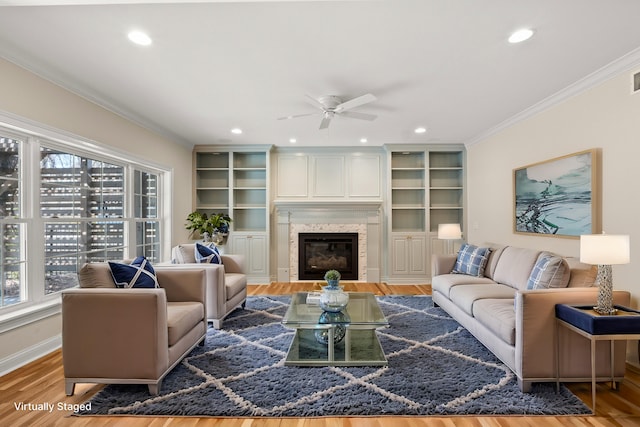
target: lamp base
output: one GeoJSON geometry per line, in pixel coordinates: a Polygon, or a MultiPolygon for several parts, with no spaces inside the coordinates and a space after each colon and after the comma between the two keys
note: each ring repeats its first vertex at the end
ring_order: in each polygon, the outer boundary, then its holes
{"type": "Polygon", "coordinates": [[[596,280],[599,289],[598,293],[597,304],[594,308],[594,311],[602,315],[611,315],[616,313],[618,311],[613,306],[613,294],[612,273],[612,269],[611,265],[598,265],[598,272],[596,280]]]}
{"type": "Polygon", "coordinates": [[[613,315],[617,313],[619,309],[603,307],[595,306],[593,308],[596,313],[603,315],[613,315]]]}

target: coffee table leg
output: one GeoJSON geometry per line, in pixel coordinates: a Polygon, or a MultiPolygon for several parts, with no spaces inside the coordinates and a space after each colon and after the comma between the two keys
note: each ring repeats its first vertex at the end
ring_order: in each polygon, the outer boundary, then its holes
{"type": "Polygon", "coordinates": [[[335,359],[335,345],[334,341],[335,333],[335,328],[334,326],[330,326],[328,330],[328,357],[329,361],[334,361],[335,359]]]}
{"type": "Polygon", "coordinates": [[[346,327],[345,338],[345,361],[350,361],[351,359],[351,333],[350,328],[346,327]]]}

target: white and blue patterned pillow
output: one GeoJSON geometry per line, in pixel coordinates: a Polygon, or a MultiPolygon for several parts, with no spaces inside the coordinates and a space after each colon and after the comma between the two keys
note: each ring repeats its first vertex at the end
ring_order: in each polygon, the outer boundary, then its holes
{"type": "Polygon", "coordinates": [[[558,288],[567,287],[570,276],[570,269],[566,260],[558,256],[549,253],[543,252],[538,258],[530,274],[527,284],[527,290],[535,289],[558,288]]]}
{"type": "Polygon", "coordinates": [[[459,250],[454,268],[452,271],[453,274],[464,274],[479,277],[483,277],[485,268],[490,252],[490,248],[483,248],[468,244],[463,244],[459,250]]]}
{"type": "Polygon", "coordinates": [[[195,258],[197,263],[205,263],[222,264],[221,257],[219,252],[217,248],[214,244],[210,244],[207,246],[196,242],[195,249],[195,258]]]}
{"type": "Polygon", "coordinates": [[[144,256],[137,257],[130,265],[113,262],[108,262],[116,287],[121,288],[158,288],[159,286],[154,270],[150,262],[144,256]]]}

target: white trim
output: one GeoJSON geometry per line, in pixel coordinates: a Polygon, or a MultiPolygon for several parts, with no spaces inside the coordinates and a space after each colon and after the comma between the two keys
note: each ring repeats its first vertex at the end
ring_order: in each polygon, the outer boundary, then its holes
{"type": "Polygon", "coordinates": [[[639,47],[596,71],[579,80],[558,92],[548,97],[497,125],[481,133],[475,137],[464,143],[468,147],[480,143],[490,137],[546,110],[588,90],[622,73],[637,68],[640,64],[640,49],[639,47]]]}
{"type": "Polygon", "coordinates": [[[12,113],[4,110],[0,110],[0,125],[22,134],[27,134],[38,139],[39,143],[47,145],[56,144],[58,148],[67,149],[71,146],[75,149],[80,150],[82,154],[98,155],[104,158],[124,162],[128,165],[133,164],[148,171],[155,170],[165,172],[169,171],[171,167],[157,163],[111,146],[41,123],[32,120],[12,113]]]}
{"type": "Polygon", "coordinates": [[[58,334],[34,345],[24,349],[5,358],[0,360],[0,377],[30,363],[60,348],[62,344],[62,338],[61,334],[58,334]]]}
{"type": "Polygon", "coordinates": [[[61,313],[61,299],[58,294],[56,298],[51,298],[39,304],[32,304],[20,309],[12,310],[11,307],[5,307],[0,318],[0,334],[4,333],[8,331],[26,326],[32,323],[61,313]]]}

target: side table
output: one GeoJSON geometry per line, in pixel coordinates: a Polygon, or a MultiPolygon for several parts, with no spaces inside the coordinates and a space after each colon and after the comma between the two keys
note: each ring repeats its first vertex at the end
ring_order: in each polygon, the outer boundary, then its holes
{"type": "MultiPolygon", "coordinates": [[[[615,306],[618,311],[611,315],[602,315],[595,312],[592,307],[584,306],[575,306],[564,304],[557,304],[555,307],[557,326],[563,326],[590,340],[592,389],[592,407],[594,415],[596,410],[596,341],[610,341],[611,376],[612,388],[615,389],[614,372],[614,341],[640,339],[640,312],[623,306],[615,306]]],[[[556,383],[558,390],[560,381],[559,364],[559,333],[556,342],[556,383]]]]}

